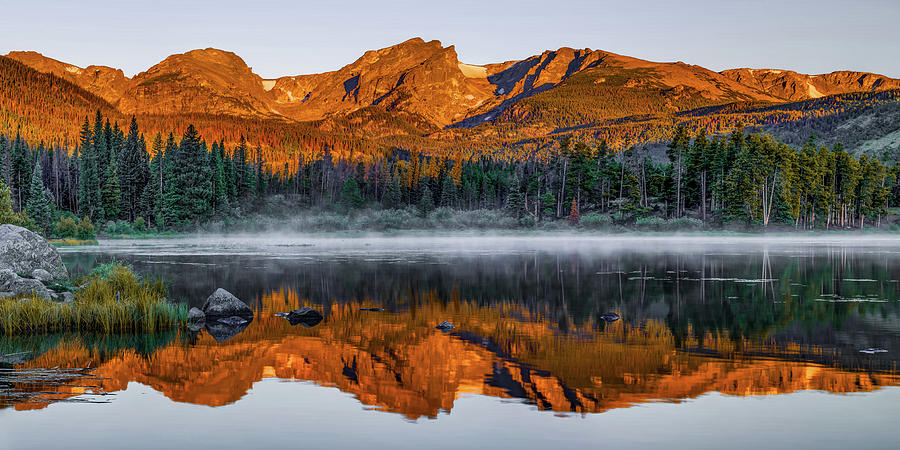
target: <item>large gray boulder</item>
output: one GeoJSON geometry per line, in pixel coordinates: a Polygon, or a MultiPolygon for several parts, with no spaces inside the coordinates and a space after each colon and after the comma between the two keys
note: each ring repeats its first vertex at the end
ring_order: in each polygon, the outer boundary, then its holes
{"type": "Polygon", "coordinates": [[[32,274],[39,269],[48,272],[53,279],[68,279],[68,273],[56,248],[40,236],[24,228],[9,224],[0,225],[0,269],[8,269],[17,274],[32,274]]]}
{"type": "Polygon", "coordinates": [[[229,292],[219,287],[213,294],[211,294],[201,308],[202,312],[209,317],[223,317],[236,316],[245,318],[254,316],[251,308],[239,299],[229,292]]]}
{"type": "Polygon", "coordinates": [[[12,297],[21,295],[32,294],[42,297],[49,300],[54,297],[48,288],[46,288],[42,282],[36,279],[26,278],[21,277],[10,269],[0,269],[0,298],[5,297],[12,297]]]}

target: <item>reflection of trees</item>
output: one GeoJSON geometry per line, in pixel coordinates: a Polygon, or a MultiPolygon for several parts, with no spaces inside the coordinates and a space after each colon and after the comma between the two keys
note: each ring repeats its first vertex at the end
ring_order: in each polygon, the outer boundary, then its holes
{"type": "MultiPolygon", "coordinates": [[[[651,319],[665,321],[679,341],[688,325],[699,331],[728,330],[733,336],[765,337],[791,326],[811,331],[822,326],[840,330],[864,325],[848,318],[897,315],[898,283],[890,281],[900,279],[895,256],[839,247],[753,252],[727,254],[712,249],[670,254],[664,249],[654,251],[591,253],[563,252],[556,253],[536,252],[499,256],[413,255],[406,259],[376,257],[371,260],[355,256],[322,256],[287,259],[238,256],[125,256],[142,273],[161,276],[172,283],[172,297],[198,306],[216,287],[224,287],[245,300],[256,301],[271,289],[286,288],[317,304],[345,303],[364,297],[393,311],[412,309],[426,291],[446,300],[456,295],[482,306],[510,302],[532,311],[545,311],[562,329],[571,319],[576,326],[596,322],[597,315],[612,310],[621,312],[626,320],[636,323],[651,319]],[[826,302],[837,299],[876,297],[890,303],[826,302]],[[875,282],[846,281],[872,278],[875,282]]],[[[65,254],[66,261],[78,271],[92,266],[99,257],[89,254],[65,254]]]]}
{"type": "MultiPolygon", "coordinates": [[[[451,410],[459,394],[468,392],[501,397],[520,398],[552,411],[598,412],[651,400],[690,398],[713,390],[736,395],[781,393],[808,388],[841,392],[865,391],[899,383],[890,373],[866,373],[809,363],[799,356],[804,352],[821,353],[821,348],[798,346],[787,348],[730,336],[727,329],[714,333],[686,329],[680,345],[666,324],[650,319],[639,324],[618,321],[600,332],[589,317],[581,325],[570,321],[561,328],[549,305],[540,310],[507,301],[487,306],[461,296],[462,287],[441,298],[435,290],[416,291],[416,298],[400,313],[359,311],[359,307],[374,304],[372,298],[326,304],[327,320],[313,328],[293,327],[273,313],[314,303],[290,289],[261,294],[256,319],[243,333],[220,345],[205,333],[182,339],[172,339],[146,354],[150,344],[137,340],[129,348],[128,341],[65,337],[53,348],[23,367],[96,367],[105,393],[124,389],[131,380],[150,386],[175,401],[217,406],[239,401],[256,382],[266,377],[312,381],[354,394],[363,404],[417,418],[451,410]],[[441,333],[432,327],[444,319],[458,325],[453,333],[441,333]],[[763,359],[745,357],[751,351],[756,351],[763,359]]],[[[75,388],[54,398],[63,399],[83,392],[75,388]]]]}

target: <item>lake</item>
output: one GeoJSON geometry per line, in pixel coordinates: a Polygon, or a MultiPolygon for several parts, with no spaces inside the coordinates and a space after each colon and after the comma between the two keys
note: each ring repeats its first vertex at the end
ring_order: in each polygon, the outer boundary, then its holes
{"type": "Polygon", "coordinates": [[[71,273],[82,275],[101,262],[124,260],[143,276],[168,281],[170,299],[197,307],[218,287],[229,290],[256,310],[249,325],[124,336],[59,334],[28,337],[0,337],[0,354],[31,354],[0,371],[0,448],[150,448],[169,447],[254,448],[266,445],[319,448],[482,448],[592,447],[743,448],[893,448],[900,434],[894,423],[900,408],[900,239],[888,236],[853,237],[841,234],[785,236],[498,236],[474,234],[425,236],[210,236],[178,239],[101,241],[101,246],[61,249],[71,273]],[[274,314],[303,306],[315,307],[326,319],[314,326],[293,325],[274,314]],[[447,332],[434,328],[444,320],[456,326],[447,332]]]}

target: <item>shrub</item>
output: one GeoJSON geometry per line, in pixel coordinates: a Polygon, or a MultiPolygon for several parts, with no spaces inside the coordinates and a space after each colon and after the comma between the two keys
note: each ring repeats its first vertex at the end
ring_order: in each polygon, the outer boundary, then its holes
{"type": "Polygon", "coordinates": [[[54,235],[59,238],[73,238],[78,237],[78,224],[74,218],[70,217],[63,217],[54,225],[53,232],[54,235]]]}
{"type": "Polygon", "coordinates": [[[83,240],[90,240],[95,239],[96,235],[95,227],[90,221],[89,217],[85,216],[78,224],[76,230],[76,238],[83,240]]]}
{"type": "Polygon", "coordinates": [[[590,229],[608,229],[612,227],[613,223],[612,217],[606,214],[593,213],[589,213],[581,216],[580,224],[583,228],[590,229]]]}
{"type": "Polygon", "coordinates": [[[353,225],[355,229],[382,231],[388,230],[407,229],[413,227],[413,225],[421,220],[417,216],[406,209],[387,209],[385,210],[375,210],[359,215],[353,225]]]}
{"type": "Polygon", "coordinates": [[[672,231],[683,230],[694,230],[699,229],[703,227],[703,222],[699,219],[684,217],[681,218],[671,219],[667,222],[667,229],[672,231]]]}
{"type": "Polygon", "coordinates": [[[134,229],[128,221],[122,220],[116,221],[108,221],[104,227],[103,231],[107,234],[112,235],[129,235],[134,234],[134,229]]]}
{"type": "Polygon", "coordinates": [[[133,228],[136,232],[141,233],[143,233],[147,231],[146,220],[145,222],[144,218],[139,216],[134,220],[133,224],[133,228]]]}
{"type": "Polygon", "coordinates": [[[665,229],[667,224],[666,220],[662,218],[654,216],[650,216],[637,219],[634,224],[637,229],[641,230],[645,230],[660,231],[665,229]]]}

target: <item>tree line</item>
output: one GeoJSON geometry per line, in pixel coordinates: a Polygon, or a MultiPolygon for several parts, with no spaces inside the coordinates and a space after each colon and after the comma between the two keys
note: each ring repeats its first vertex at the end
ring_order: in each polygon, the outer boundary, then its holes
{"type": "Polygon", "coordinates": [[[900,166],[887,167],[875,159],[852,157],[838,144],[826,149],[811,138],[800,148],[791,147],[765,134],[743,132],[740,128],[728,135],[707,137],[702,129],[693,137],[685,126],[678,127],[662,161],[652,158],[649,149],[637,146],[620,152],[613,151],[602,141],[596,146],[563,138],[551,154],[510,160],[483,157],[455,160],[396,148],[377,159],[335,157],[328,145],[298,153],[296,161],[279,163],[264,160],[264,153],[242,136],[234,147],[221,141],[208,144],[191,124],[180,136],[156,134],[148,145],[134,117],[125,131],[98,111],[92,121],[85,117],[76,147],[27,143],[20,135],[0,134],[0,172],[10,208],[6,221],[26,221],[47,234],[65,234],[81,225],[125,221],[159,229],[188,229],[216,217],[226,217],[253,210],[262,200],[277,195],[298,209],[333,209],[348,213],[365,208],[410,208],[425,216],[438,207],[448,210],[503,210],[523,226],[566,219],[575,224],[589,214],[623,226],[650,218],[695,220],[714,227],[732,223],[763,227],[775,224],[805,229],[877,226],[900,196],[896,181],[900,166]]]}

